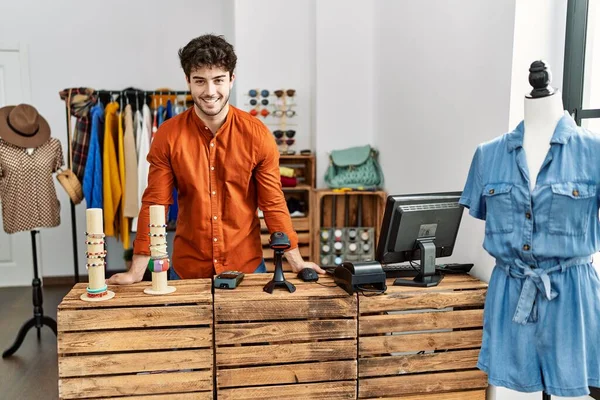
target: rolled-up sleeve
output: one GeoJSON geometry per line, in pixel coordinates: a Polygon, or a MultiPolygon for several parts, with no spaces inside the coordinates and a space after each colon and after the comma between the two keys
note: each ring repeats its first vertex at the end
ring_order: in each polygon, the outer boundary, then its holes
{"type": "Polygon", "coordinates": [[[474,217],[485,221],[486,213],[485,199],[482,195],[483,191],[482,166],[483,159],[481,145],[477,149],[473,157],[472,161],[465,185],[459,203],[469,209],[469,214],[474,217]]]}

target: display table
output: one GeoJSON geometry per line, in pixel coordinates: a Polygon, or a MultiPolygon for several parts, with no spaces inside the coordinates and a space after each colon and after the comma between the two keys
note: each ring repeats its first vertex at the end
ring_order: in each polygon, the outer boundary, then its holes
{"type": "Polygon", "coordinates": [[[483,307],[488,284],[468,275],[446,275],[438,287],[418,288],[393,286],[394,279],[388,279],[386,295],[370,296],[359,295],[359,364],[358,393],[360,399],[372,399],[381,397],[408,400],[484,400],[487,383],[487,376],[475,367],[482,339],[483,307]]]}
{"type": "Polygon", "coordinates": [[[213,399],[213,309],[210,279],[170,281],[169,285],[177,287],[175,293],[159,296],[145,294],[144,289],[151,286],[150,281],[126,286],[111,286],[110,290],[115,291],[115,298],[100,302],[84,302],[80,298],[88,284],[78,283],[65,297],[58,307],[58,339],[59,393],[60,399],[103,398],[136,400],[141,399],[213,399]]]}
{"type": "Polygon", "coordinates": [[[215,342],[217,381],[217,398],[222,399],[356,399],[357,369],[357,297],[349,295],[335,284],[330,277],[320,276],[318,283],[304,283],[289,272],[286,278],[296,286],[294,294],[278,287],[271,295],[263,291],[263,286],[272,278],[274,274],[254,274],[246,276],[240,287],[234,290],[215,289],[214,297],[215,315],[215,342]]]}
{"type": "Polygon", "coordinates": [[[59,395],[62,399],[103,398],[136,400],[213,399],[213,386],[218,399],[356,399],[390,398],[408,400],[485,400],[486,375],[475,367],[482,338],[482,317],[487,284],[467,275],[447,275],[438,287],[416,288],[393,286],[393,279],[389,279],[387,292],[382,295],[367,294],[349,295],[335,284],[329,276],[320,276],[318,283],[302,282],[289,272],[287,278],[297,289],[292,293],[277,287],[271,295],[262,290],[273,274],[248,274],[235,290],[211,289],[210,279],[169,281],[177,290],[169,295],[155,296],[142,292],[151,282],[111,287],[116,297],[104,302],[85,302],[79,299],[87,284],[77,284],[58,306],[59,395]]]}

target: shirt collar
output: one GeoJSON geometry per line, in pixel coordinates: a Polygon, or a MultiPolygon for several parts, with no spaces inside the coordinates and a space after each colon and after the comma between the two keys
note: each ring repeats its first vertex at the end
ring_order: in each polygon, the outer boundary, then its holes
{"type": "MultiPolygon", "coordinates": [[[[566,144],[574,133],[576,132],[578,127],[573,119],[570,115],[565,114],[558,122],[549,144],[566,144]]],[[[514,131],[508,134],[508,151],[511,152],[518,148],[523,146],[524,130],[524,121],[521,121],[514,131]]]]}
{"type": "MultiPolygon", "coordinates": [[[[202,134],[203,134],[210,139],[212,139],[213,135],[201,118],[197,115],[195,111],[194,106],[192,106],[187,110],[190,112],[190,116],[202,134]]],[[[231,124],[233,116],[233,105],[229,104],[228,114],[227,112],[226,118],[223,124],[219,130],[219,132],[227,128],[227,126],[231,124]]]]}

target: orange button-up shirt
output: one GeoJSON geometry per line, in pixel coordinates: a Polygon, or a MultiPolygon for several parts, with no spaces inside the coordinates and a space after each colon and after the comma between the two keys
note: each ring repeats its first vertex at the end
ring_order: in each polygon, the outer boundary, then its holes
{"type": "Polygon", "coordinates": [[[208,278],[214,274],[229,270],[235,270],[249,273],[254,271],[262,261],[262,250],[259,219],[257,215],[257,206],[261,209],[270,232],[281,231],[287,234],[291,243],[290,250],[297,247],[297,239],[281,187],[279,167],[279,152],[273,136],[261,121],[241,110],[229,105],[229,111],[223,125],[214,136],[192,108],[164,122],[154,136],[147,159],[150,165],[147,187],[143,195],[133,253],[149,255],[149,205],[165,205],[165,212],[173,201],[172,196],[173,186],[178,190],[178,217],[172,252],[172,265],[180,278],[208,278]]]}

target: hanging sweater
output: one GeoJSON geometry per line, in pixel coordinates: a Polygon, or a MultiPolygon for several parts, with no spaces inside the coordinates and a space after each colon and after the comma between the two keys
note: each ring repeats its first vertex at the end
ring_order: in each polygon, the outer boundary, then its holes
{"type": "MultiPolygon", "coordinates": [[[[146,158],[150,148],[150,134],[153,122],[152,119],[152,115],[150,109],[147,105],[144,105],[142,113],[143,115],[142,131],[138,138],[139,143],[138,162],[138,206],[141,207],[142,197],[147,186],[149,168],[149,164],[146,158]]],[[[133,231],[137,230],[137,216],[132,223],[133,231]]]]}
{"type": "Polygon", "coordinates": [[[99,101],[91,110],[91,130],[88,153],[86,160],[85,171],[83,175],[83,181],[82,186],[84,197],[86,201],[87,208],[103,208],[103,190],[102,149],[100,143],[100,133],[104,134],[104,107],[99,101]]]}
{"type": "Polygon", "coordinates": [[[116,113],[119,106],[117,102],[111,102],[106,106],[105,115],[104,145],[103,154],[103,187],[104,203],[103,207],[104,211],[104,232],[106,236],[117,236],[119,233],[119,224],[118,209],[122,196],[122,190],[120,180],[116,146],[115,142],[118,135],[117,118],[116,113]]]}
{"type": "Polygon", "coordinates": [[[117,213],[119,220],[120,236],[124,249],[129,249],[129,231],[128,220],[124,215],[124,202],[123,200],[126,188],[125,175],[124,139],[123,124],[123,113],[119,111],[118,118],[118,135],[117,139],[118,143],[118,162],[119,174],[121,189],[121,196],[117,213]]]}
{"type": "Polygon", "coordinates": [[[124,151],[125,177],[123,207],[125,217],[133,218],[137,217],[139,211],[138,198],[138,174],[137,153],[134,132],[132,113],[132,108],[128,104],[125,109],[124,151]]]}

